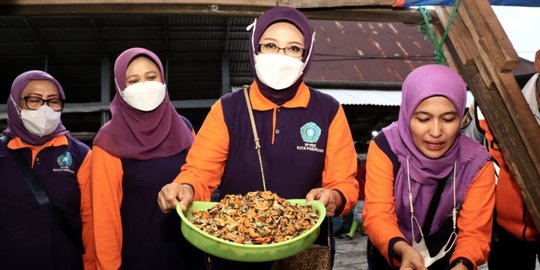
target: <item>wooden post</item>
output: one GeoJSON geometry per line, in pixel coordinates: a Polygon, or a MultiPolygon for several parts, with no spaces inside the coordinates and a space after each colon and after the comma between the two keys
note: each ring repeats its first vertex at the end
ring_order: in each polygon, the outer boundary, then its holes
{"type": "MultiPolygon", "coordinates": [[[[524,98],[512,72],[516,67],[519,59],[493,12],[487,0],[478,0],[474,1],[463,1],[451,27],[446,45],[455,53],[459,68],[474,95],[496,138],[504,138],[498,140],[503,156],[509,167],[513,176],[523,191],[522,195],[533,218],[537,228],[540,228],[540,166],[540,127],[534,118],[530,109],[524,98]]],[[[441,22],[447,21],[449,10],[436,10],[441,22]]]]}

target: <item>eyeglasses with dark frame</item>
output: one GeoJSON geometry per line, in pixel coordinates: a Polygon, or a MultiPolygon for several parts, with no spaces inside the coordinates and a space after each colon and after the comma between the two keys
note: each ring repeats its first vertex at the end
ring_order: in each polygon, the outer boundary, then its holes
{"type": "Polygon", "coordinates": [[[57,98],[44,99],[40,97],[34,96],[27,96],[25,97],[21,97],[21,100],[25,100],[26,107],[31,110],[36,110],[38,109],[46,103],[48,107],[49,107],[55,111],[62,111],[64,106],[64,100],[57,98]]]}
{"type": "Polygon", "coordinates": [[[276,44],[272,43],[268,43],[266,44],[259,44],[258,47],[258,52],[265,54],[277,54],[282,50],[284,51],[285,55],[297,58],[300,58],[304,56],[305,49],[295,45],[293,45],[283,48],[277,46],[276,44]]]}

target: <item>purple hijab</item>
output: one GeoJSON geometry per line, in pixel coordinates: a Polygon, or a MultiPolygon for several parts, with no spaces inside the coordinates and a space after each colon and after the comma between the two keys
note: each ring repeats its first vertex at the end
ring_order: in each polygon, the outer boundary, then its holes
{"type": "Polygon", "coordinates": [[[24,89],[31,80],[47,80],[51,82],[55,85],[62,100],[65,100],[65,94],[63,88],[57,80],[49,74],[43,71],[36,70],[32,70],[23,73],[16,77],[12,84],[10,96],[8,98],[7,102],[8,128],[3,132],[10,137],[19,137],[26,143],[33,145],[42,145],[60,135],[68,134],[68,132],[60,121],[55,131],[50,134],[40,137],[29,132],[24,125],[19,112],[21,109],[18,102],[19,102],[24,89]]]}
{"type": "Polygon", "coordinates": [[[163,84],[165,79],[161,60],[152,52],[143,48],[131,48],[119,55],[115,63],[114,72],[117,85],[116,94],[110,106],[112,119],[100,129],[93,143],[111,154],[121,158],[143,160],[172,156],[190,147],[193,141],[193,136],[190,129],[177,112],[171,102],[167,92],[163,102],[153,111],[145,112],[134,109],[123,100],[118,92],[126,88],[125,82],[127,69],[132,60],[139,56],[143,56],[153,61],[159,68],[163,84]]]}
{"type": "Polygon", "coordinates": [[[303,78],[309,69],[311,61],[311,56],[309,59],[307,57],[314,50],[310,47],[314,40],[312,38],[314,30],[305,15],[296,9],[288,7],[275,7],[267,11],[258,18],[250,39],[249,56],[253,75],[262,94],[271,101],[279,105],[283,104],[295,96],[299,86],[303,80],[303,78]],[[299,79],[288,88],[279,91],[275,90],[261,82],[256,73],[255,68],[255,62],[254,55],[257,54],[257,47],[261,37],[268,27],[277,22],[288,22],[296,26],[301,33],[303,33],[305,50],[303,59],[304,63],[308,59],[308,63],[306,65],[302,74],[299,79]]]}
{"type": "MultiPolygon", "coordinates": [[[[409,124],[416,108],[424,99],[435,96],[443,96],[449,99],[455,106],[461,123],[466,105],[466,84],[460,76],[449,67],[441,65],[425,65],[414,70],[408,75],[403,84],[401,105],[397,122],[395,122],[383,129],[392,150],[397,156],[400,166],[395,179],[394,189],[395,199],[395,209],[401,231],[411,242],[410,212],[408,195],[407,166],[407,157],[409,157],[410,167],[411,186],[415,215],[422,227],[424,223],[428,208],[439,181],[444,180],[453,173],[454,162],[457,166],[456,175],[456,203],[461,204],[472,181],[481,168],[490,160],[490,155],[484,147],[465,136],[458,134],[453,145],[442,157],[435,159],[427,157],[415,147],[409,128],[409,124]]],[[[453,206],[453,184],[447,184],[444,188],[438,208],[435,214],[430,233],[437,231],[442,221],[450,217],[453,206]]],[[[415,235],[416,239],[419,239],[419,235],[415,235]]],[[[417,227],[414,232],[418,232],[417,227]]]]}

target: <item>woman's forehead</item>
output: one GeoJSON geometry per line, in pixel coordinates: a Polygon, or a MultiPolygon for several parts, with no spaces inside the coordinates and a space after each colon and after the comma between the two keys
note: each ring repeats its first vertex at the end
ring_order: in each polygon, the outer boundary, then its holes
{"type": "Polygon", "coordinates": [[[23,90],[22,93],[23,96],[30,94],[36,93],[38,94],[47,95],[58,94],[59,92],[57,86],[52,82],[48,80],[30,80],[26,85],[23,90]]]}
{"type": "Polygon", "coordinates": [[[288,39],[294,39],[294,41],[304,43],[304,37],[302,33],[294,24],[287,22],[278,22],[269,26],[263,33],[261,37],[261,40],[265,38],[271,38],[279,40],[288,39]]]}

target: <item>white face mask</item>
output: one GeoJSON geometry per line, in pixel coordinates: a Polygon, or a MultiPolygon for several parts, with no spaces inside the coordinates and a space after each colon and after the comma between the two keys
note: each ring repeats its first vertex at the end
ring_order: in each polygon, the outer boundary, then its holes
{"type": "Polygon", "coordinates": [[[263,83],[276,90],[282,90],[289,87],[297,81],[303,73],[305,63],[298,59],[281,54],[264,54],[260,53],[255,56],[255,68],[257,76],[263,83]]]}
{"type": "Polygon", "coordinates": [[[142,111],[151,111],[157,108],[163,101],[165,97],[166,93],[166,85],[160,82],[154,81],[147,81],[143,82],[136,83],[127,87],[122,91],[120,93],[125,102],[135,109],[142,111]]]}
{"type": "Polygon", "coordinates": [[[253,28],[252,32],[251,45],[254,53],[255,69],[257,76],[263,83],[276,90],[283,90],[289,87],[297,81],[303,73],[305,66],[309,61],[315,40],[315,31],[312,35],[312,41],[309,49],[309,53],[306,58],[305,63],[298,59],[281,54],[256,54],[256,50],[254,38],[257,22],[255,18],[255,21],[245,29],[249,31],[253,28]]]}
{"type": "Polygon", "coordinates": [[[22,109],[20,114],[23,124],[28,131],[35,135],[42,137],[50,134],[55,131],[60,123],[61,112],[57,112],[52,109],[46,105],[42,105],[38,110],[32,110],[22,109]]]}
{"type": "MultiPolygon", "coordinates": [[[[457,238],[457,232],[452,232],[447,242],[435,256],[431,256],[428,249],[421,230],[420,231],[421,235],[421,239],[419,243],[416,242],[413,235],[412,247],[416,250],[423,256],[424,260],[424,267],[428,267],[438,260],[443,258],[452,248],[457,238]]],[[[415,223],[419,226],[417,222],[415,223]]]]}

